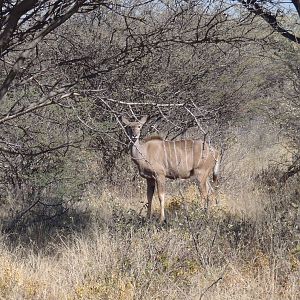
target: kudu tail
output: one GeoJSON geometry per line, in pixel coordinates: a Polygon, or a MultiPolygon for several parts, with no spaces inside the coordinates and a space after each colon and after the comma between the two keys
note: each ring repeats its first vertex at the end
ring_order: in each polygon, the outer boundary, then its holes
{"type": "Polygon", "coordinates": [[[221,160],[222,156],[222,151],[220,151],[215,159],[216,161],[215,166],[214,164],[213,175],[213,182],[218,182],[220,167],[221,160]]]}

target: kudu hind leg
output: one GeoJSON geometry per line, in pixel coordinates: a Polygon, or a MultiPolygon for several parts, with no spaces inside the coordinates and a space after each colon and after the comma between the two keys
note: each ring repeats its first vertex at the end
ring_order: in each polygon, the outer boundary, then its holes
{"type": "Polygon", "coordinates": [[[147,201],[148,199],[147,215],[148,219],[151,219],[152,215],[152,202],[155,189],[155,180],[153,179],[147,179],[147,201]]]}
{"type": "Polygon", "coordinates": [[[160,223],[163,223],[165,220],[165,214],[164,210],[165,200],[165,177],[161,176],[160,176],[156,179],[158,195],[160,203],[160,223]]]}
{"type": "Polygon", "coordinates": [[[208,194],[211,199],[211,201],[215,203],[215,205],[218,205],[218,200],[217,195],[215,189],[212,185],[210,181],[209,180],[208,178],[207,181],[207,186],[208,194]]]}

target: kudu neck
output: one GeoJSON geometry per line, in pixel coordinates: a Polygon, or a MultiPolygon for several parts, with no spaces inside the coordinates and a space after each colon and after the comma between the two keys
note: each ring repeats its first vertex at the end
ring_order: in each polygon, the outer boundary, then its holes
{"type": "Polygon", "coordinates": [[[135,142],[131,145],[131,155],[133,160],[138,160],[136,161],[143,159],[143,154],[142,150],[143,146],[142,140],[141,142],[139,138],[137,138],[135,142]]]}

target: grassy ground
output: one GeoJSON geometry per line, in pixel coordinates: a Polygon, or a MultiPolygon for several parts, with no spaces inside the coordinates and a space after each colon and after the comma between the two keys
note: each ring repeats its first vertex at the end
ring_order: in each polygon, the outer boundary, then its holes
{"type": "Polygon", "coordinates": [[[121,206],[121,200],[92,210],[93,215],[88,216],[91,223],[85,230],[75,233],[58,232],[42,246],[37,246],[38,240],[24,244],[21,239],[12,245],[8,237],[2,236],[0,262],[2,267],[0,271],[0,294],[3,299],[161,299],[297,299],[299,292],[300,249],[288,242],[285,235],[280,241],[282,232],[278,228],[274,228],[267,222],[231,213],[220,207],[213,208],[207,214],[195,203],[189,203],[185,209],[176,202],[171,202],[169,213],[170,223],[162,228],[157,223],[146,223],[137,213],[121,206]]]}
{"type": "MultiPolygon", "coordinates": [[[[0,240],[0,299],[186,299],[299,299],[300,289],[299,200],[291,196],[294,188],[293,183],[283,188],[275,188],[271,191],[264,187],[256,175],[269,166],[271,161],[288,158],[288,152],[279,144],[267,142],[258,152],[257,147],[244,147],[259,136],[252,137],[240,135],[239,140],[235,141],[226,152],[223,163],[223,177],[218,197],[219,205],[210,207],[208,212],[204,211],[198,201],[198,195],[193,184],[169,183],[167,213],[168,223],[161,227],[156,221],[148,222],[144,219],[146,209],[143,184],[139,187],[140,195],[131,194],[125,186],[123,195],[112,188],[102,191],[96,188],[88,190],[83,201],[65,216],[63,226],[50,228],[43,225],[35,226],[14,234],[2,234],[0,240]]],[[[156,198],[156,210],[159,204],[156,198]]]]}

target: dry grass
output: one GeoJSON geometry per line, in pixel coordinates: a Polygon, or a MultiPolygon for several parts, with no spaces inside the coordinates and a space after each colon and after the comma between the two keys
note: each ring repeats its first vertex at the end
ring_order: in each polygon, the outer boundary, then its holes
{"type": "Polygon", "coordinates": [[[269,197],[267,192],[264,186],[260,186],[260,182],[256,178],[258,174],[267,169],[272,165],[278,164],[279,162],[283,164],[292,161],[292,152],[286,141],[279,137],[277,128],[272,128],[267,124],[261,123],[256,121],[249,127],[235,129],[230,147],[225,152],[223,162],[223,185],[221,190],[220,199],[223,204],[229,206],[230,210],[239,212],[254,216],[260,213],[264,209],[265,203],[265,199],[269,197]]]}
{"type": "MultiPolygon", "coordinates": [[[[224,160],[223,183],[219,196],[220,204],[205,212],[197,202],[197,192],[194,186],[189,184],[182,189],[183,197],[175,193],[169,193],[167,206],[168,224],[160,226],[155,221],[147,222],[144,218],[144,189],[140,186],[141,194],[137,196],[119,196],[111,189],[101,193],[96,189],[87,191],[85,199],[74,208],[77,218],[70,213],[65,222],[69,225],[69,230],[62,228],[47,230],[42,226],[34,229],[30,228],[16,235],[2,234],[0,241],[0,299],[118,299],[122,300],[141,299],[297,299],[300,292],[300,262],[299,231],[287,196],[271,194],[255,183],[255,176],[261,169],[267,167],[266,161],[275,152],[278,159],[285,151],[277,145],[263,149],[259,153],[245,152],[242,139],[232,146],[224,160]],[[233,158],[239,158],[236,164],[230,164],[233,158]],[[284,214],[288,210],[289,215],[284,214]]],[[[298,213],[296,204],[294,216],[298,213]]]]}
{"type": "Polygon", "coordinates": [[[300,261],[297,249],[290,250],[285,243],[277,244],[270,241],[259,241],[259,225],[233,214],[221,207],[215,207],[207,214],[195,203],[190,203],[186,209],[171,201],[169,205],[169,218],[174,217],[167,226],[161,227],[155,223],[146,223],[135,211],[122,207],[122,199],[116,199],[112,202],[110,198],[103,195],[103,199],[89,198],[92,209],[90,219],[91,225],[81,232],[72,234],[67,237],[60,232],[42,248],[36,249],[35,245],[24,245],[20,242],[16,248],[11,249],[9,237],[4,236],[1,241],[0,270],[0,296],[4,299],[141,299],[296,299],[300,291],[299,284],[300,261]]]}

